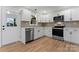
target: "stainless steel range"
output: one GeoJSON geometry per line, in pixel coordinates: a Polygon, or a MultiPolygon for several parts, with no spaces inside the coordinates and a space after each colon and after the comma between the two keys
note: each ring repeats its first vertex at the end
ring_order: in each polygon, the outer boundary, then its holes
{"type": "Polygon", "coordinates": [[[53,38],[61,40],[63,40],[63,35],[64,37],[63,33],[64,35],[63,31],[64,33],[64,28],[63,30],[64,26],[56,26],[52,28],[52,34],[53,38]]]}

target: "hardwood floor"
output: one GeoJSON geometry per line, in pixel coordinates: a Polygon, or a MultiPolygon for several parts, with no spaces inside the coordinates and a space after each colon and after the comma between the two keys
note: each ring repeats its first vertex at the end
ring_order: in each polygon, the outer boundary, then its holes
{"type": "Polygon", "coordinates": [[[74,52],[79,51],[79,46],[77,45],[72,44],[64,42],[65,41],[60,41],[48,38],[49,37],[45,37],[41,38],[32,42],[28,43],[24,45],[23,43],[19,42],[18,42],[15,44],[10,45],[6,46],[5,46],[1,48],[0,49],[1,52],[64,52],[62,51],[66,52],[70,52],[70,51],[74,52]]]}

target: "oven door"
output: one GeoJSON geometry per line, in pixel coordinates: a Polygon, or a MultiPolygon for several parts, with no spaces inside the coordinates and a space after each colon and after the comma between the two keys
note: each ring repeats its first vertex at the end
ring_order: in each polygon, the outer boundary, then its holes
{"type": "Polygon", "coordinates": [[[52,29],[52,35],[63,37],[63,29],[52,29]]]}

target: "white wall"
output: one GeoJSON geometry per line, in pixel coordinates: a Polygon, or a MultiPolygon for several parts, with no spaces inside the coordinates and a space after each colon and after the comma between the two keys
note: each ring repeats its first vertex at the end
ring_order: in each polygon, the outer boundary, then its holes
{"type": "Polygon", "coordinates": [[[0,8],[0,48],[1,46],[1,6],[0,8]]]}
{"type": "Polygon", "coordinates": [[[19,17],[17,17],[18,29],[18,41],[21,41],[21,16],[20,11],[17,16],[19,17]]]}

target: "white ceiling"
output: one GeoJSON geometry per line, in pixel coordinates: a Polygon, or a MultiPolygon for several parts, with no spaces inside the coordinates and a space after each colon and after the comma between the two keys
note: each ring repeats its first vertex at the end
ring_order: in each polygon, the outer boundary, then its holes
{"type": "Polygon", "coordinates": [[[34,10],[34,9],[43,10],[52,10],[53,11],[58,10],[63,8],[67,8],[67,5],[66,7],[62,6],[26,6],[28,7],[24,7],[26,8],[34,10]]]}
{"type": "Polygon", "coordinates": [[[53,12],[58,11],[64,9],[70,8],[73,7],[77,7],[75,6],[8,6],[9,8],[17,11],[23,9],[21,8],[32,10],[30,11],[35,11],[33,10],[37,9],[37,11],[44,11],[53,12]]]}

